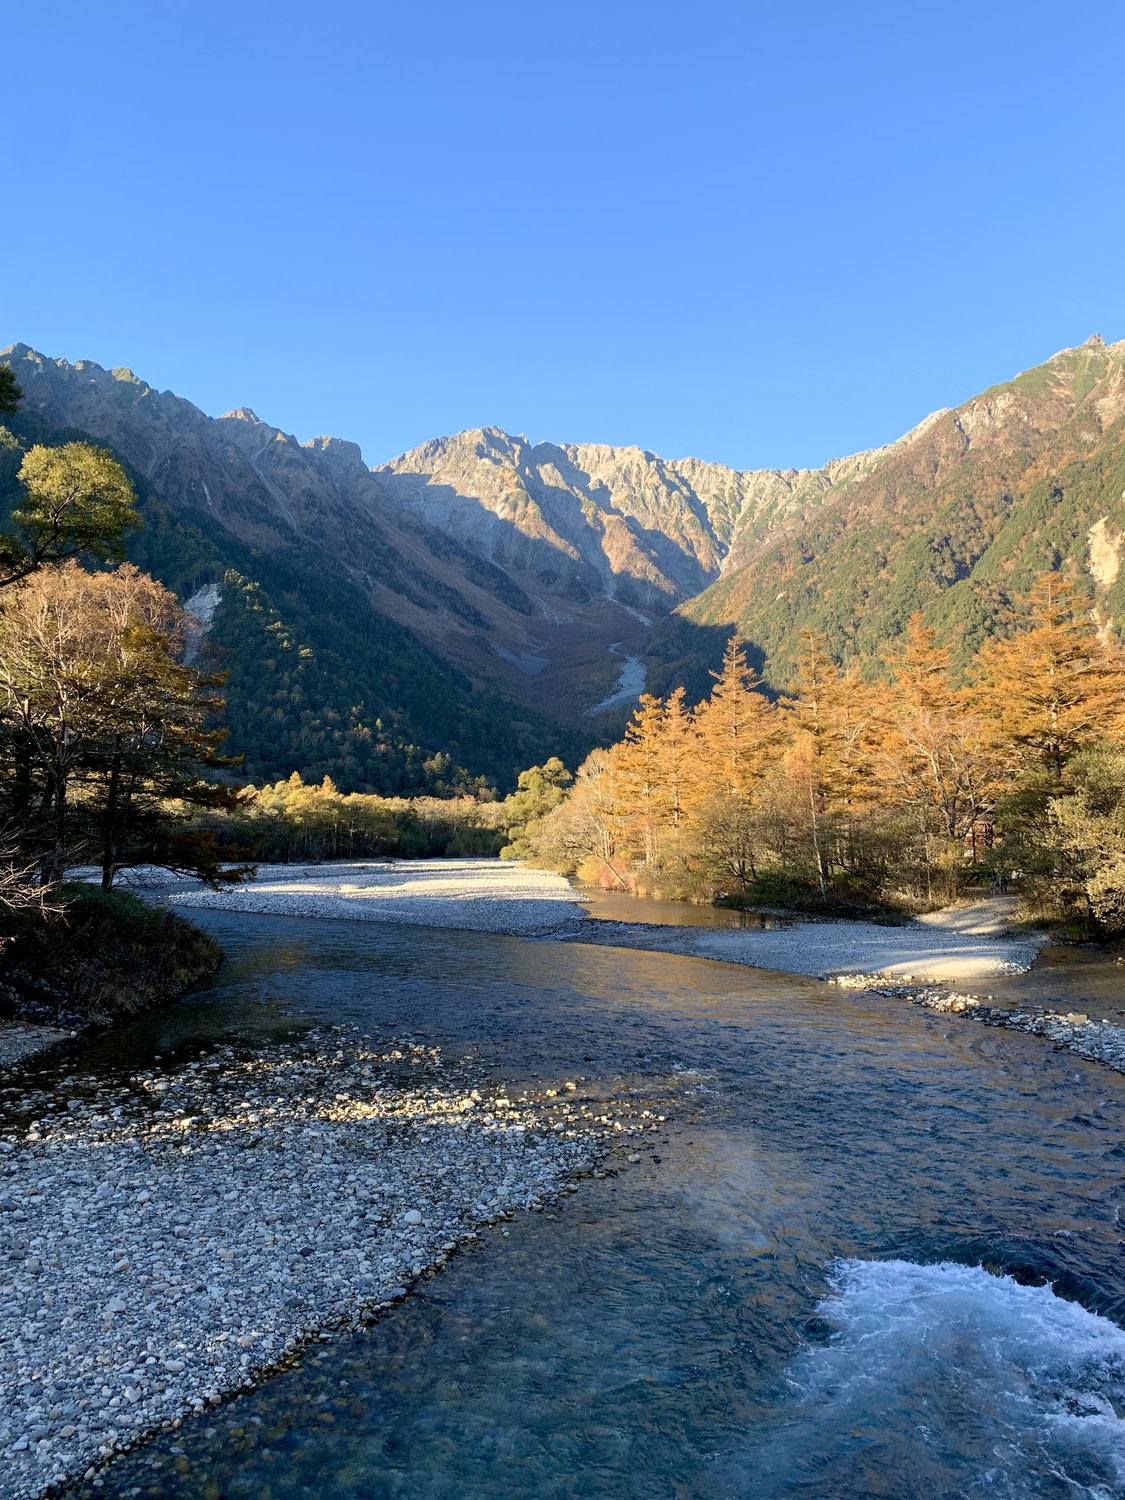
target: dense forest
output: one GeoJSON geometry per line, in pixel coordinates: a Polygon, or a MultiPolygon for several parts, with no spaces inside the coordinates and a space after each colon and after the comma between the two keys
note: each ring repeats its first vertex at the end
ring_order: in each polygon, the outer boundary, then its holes
{"type": "Polygon", "coordinates": [[[837,664],[822,634],[800,632],[794,674],[784,696],[766,695],[739,639],[731,640],[709,697],[690,710],[682,687],[662,699],[646,694],[622,742],[587,757],[565,802],[525,832],[531,856],[553,867],[635,891],[825,910],[858,905],[910,910],[946,903],[970,884],[1020,887],[1033,909],[1080,933],[1125,931],[1125,660],[1091,616],[1088,600],[1069,576],[1042,574],[1008,623],[1009,634],[986,641],[962,669],[920,613],[911,617],[902,642],[881,657],[879,676],[837,664]]]}

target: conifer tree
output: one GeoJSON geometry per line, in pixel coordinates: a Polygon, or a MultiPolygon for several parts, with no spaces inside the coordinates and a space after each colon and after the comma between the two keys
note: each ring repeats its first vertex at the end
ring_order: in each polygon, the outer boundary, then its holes
{"type": "Polygon", "coordinates": [[[957,861],[967,839],[975,841],[982,821],[990,816],[995,787],[992,764],[982,740],[979,719],[966,692],[953,681],[949,648],[936,645],[936,634],[919,611],[912,616],[900,647],[883,659],[890,670],[890,682],[883,691],[873,690],[879,740],[876,771],[881,799],[913,810],[923,842],[927,889],[931,882],[931,833],[946,844],[950,874],[955,880],[957,861]]]}
{"type": "Polygon", "coordinates": [[[726,646],[721,669],[711,674],[715,681],[709,698],[695,713],[697,767],[701,777],[705,779],[709,790],[746,802],[755,787],[769,768],[771,754],[781,734],[777,710],[762,690],[758,677],[747,661],[743,639],[733,634],[726,646]]]}
{"type": "Polygon", "coordinates": [[[837,804],[845,800],[850,789],[848,711],[851,695],[843,692],[841,675],[821,634],[807,630],[800,632],[796,675],[787,695],[786,708],[792,716],[794,736],[787,763],[799,787],[808,818],[808,829],[821,897],[826,897],[831,864],[831,818],[837,804]]]}
{"type": "Polygon", "coordinates": [[[634,842],[642,853],[646,867],[651,869],[656,863],[660,832],[667,811],[663,775],[665,703],[651,694],[642,694],[619,750],[617,766],[621,808],[632,830],[634,842]]]}
{"type": "Polygon", "coordinates": [[[1009,639],[991,642],[981,651],[975,674],[975,696],[988,724],[991,739],[1011,775],[1018,780],[1037,780],[1057,789],[1073,756],[1096,739],[1122,736],[1125,675],[1121,653],[1102,640],[1085,601],[1078,593],[1073,582],[1056,572],[1041,574],[1028,598],[1028,622],[1009,639]]]}

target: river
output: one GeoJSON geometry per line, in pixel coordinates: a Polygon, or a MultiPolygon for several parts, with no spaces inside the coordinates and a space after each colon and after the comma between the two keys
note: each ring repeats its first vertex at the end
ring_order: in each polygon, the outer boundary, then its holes
{"type": "Polygon", "coordinates": [[[88,1047],[89,1066],[126,1069],[154,1056],[182,1059],[216,1036],[267,1041],[317,1019],[394,1026],[484,1058],[506,1083],[664,1076],[675,1094],[671,1133],[627,1174],[588,1181],[552,1215],[520,1215],[370,1328],[327,1346],[297,1368],[126,1455],[74,1495],[341,1500],[345,1497],[591,1497],[686,1500],[690,1497],[1095,1497],[1125,1494],[1125,1246],[1118,1220],[1125,1164],[1125,1078],[1022,1035],[981,1027],[806,979],[664,954],[397,926],[200,912],[230,956],[216,980],[179,1005],[88,1047]]]}

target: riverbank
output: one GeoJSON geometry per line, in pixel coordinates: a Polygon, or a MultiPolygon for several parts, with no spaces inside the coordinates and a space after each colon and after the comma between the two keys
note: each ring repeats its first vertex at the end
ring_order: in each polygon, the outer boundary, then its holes
{"type": "MultiPolygon", "coordinates": [[[[538,1092],[565,1079],[596,1095],[669,1081],[675,1116],[625,1148],[639,1163],[588,1182],[558,1210],[517,1214],[372,1324],[308,1348],[300,1363],[118,1456],[105,1474],[67,1489],[69,1499],[196,1500],[210,1496],[369,1500],[392,1489],[404,1500],[681,1493],[708,1500],[761,1491],[844,1500],[880,1484],[894,1500],[971,1490],[982,1471],[1018,1495],[1054,1493],[1062,1483],[1114,1491],[1104,1399],[1119,1400],[1117,1340],[1101,1323],[1076,1343],[1071,1319],[1120,1307],[1125,1281],[1114,1210],[1125,1079],[1029,1037],[965,1026],[888,999],[835,990],[816,980],[666,955],[367,923],[205,913],[200,918],[229,954],[223,973],[200,995],[88,1047],[69,1069],[110,1076],[116,1057],[148,1070],[154,1053],[188,1062],[219,1038],[271,1048],[284,1025],[355,1023],[362,1034],[440,1044],[454,1061],[472,1054],[492,1080],[538,1092]],[[824,1300],[838,1258],[891,1265],[888,1303],[836,1310],[824,1300]],[[969,1312],[985,1333],[981,1360],[965,1373],[965,1297],[934,1297],[939,1264],[981,1270],[969,1312]],[[1003,1273],[1038,1282],[1043,1309],[1010,1309],[1003,1273]],[[835,1365],[807,1401],[794,1384],[823,1346],[835,1365]],[[894,1378],[872,1388],[872,1347],[894,1378]],[[967,1390],[984,1426],[958,1420],[967,1390]],[[918,1412],[953,1413],[936,1432],[918,1412]],[[854,1394],[841,1425],[838,1390],[854,1394]]],[[[649,1093],[643,1107],[673,1116],[649,1093]]]]}
{"type": "Polygon", "coordinates": [[[999,899],[960,905],[897,927],[868,922],[795,920],[771,927],[725,929],[637,924],[615,921],[589,921],[559,934],[571,940],[673,953],[825,979],[848,974],[874,975],[903,982],[970,982],[1027,971],[1047,939],[1044,934],[1013,931],[1011,904],[999,899]]]}
{"type": "Polygon", "coordinates": [[[212,891],[193,882],[171,880],[162,872],[139,872],[136,889],[159,895],[175,909],[216,909],[274,915],[376,921],[522,936],[546,933],[585,916],[567,880],[552,873],[497,859],[441,859],[425,861],[370,861],[307,865],[261,865],[256,880],[221,892],[212,891]]]}
{"type": "MultiPolygon", "coordinates": [[[[1042,1006],[996,1004],[991,997],[926,987],[974,984],[1028,972],[1048,938],[1018,926],[1014,898],[998,897],[963,903],[895,927],[866,922],[795,919],[760,928],[725,928],[599,920],[569,899],[575,893],[562,878],[497,861],[435,861],[425,870],[397,865],[269,868],[262,884],[220,893],[165,887],[161,896],[172,903],[313,917],[340,917],[496,932],[540,939],[681,955],[833,981],[1003,1027],[1037,1035],[1078,1055],[1125,1073],[1125,1027],[1042,1006]]],[[[584,898],[596,914],[597,897],[584,898]]]]}
{"type": "Polygon", "coordinates": [[[80,880],[64,886],[56,898],[56,908],[47,914],[35,909],[6,913],[0,932],[0,1070],[10,1068],[71,1039],[87,1028],[112,1025],[178,998],[194,984],[215,974],[222,960],[222,949],[196,926],[173,913],[156,909],[123,889],[107,893],[80,880]]]}
{"type": "Polygon", "coordinates": [[[376,921],[608,944],[701,957],[823,978],[842,973],[876,973],[901,980],[965,982],[1027,970],[1046,938],[1038,933],[1011,933],[1010,903],[1000,898],[949,909],[898,927],[855,921],[796,919],[757,928],[717,928],[596,920],[596,896],[590,896],[594,921],[565,878],[510,861],[465,859],[417,863],[390,861],[298,866],[262,866],[256,880],[220,893],[153,872],[140,876],[140,887],[177,910],[203,908],[277,915],[376,921]]]}
{"type": "Polygon", "coordinates": [[[1031,1004],[1005,1005],[989,994],[960,993],[930,988],[923,985],[888,985],[884,977],[877,975],[850,975],[836,977],[832,982],[842,987],[903,1000],[938,1013],[1042,1037],[1067,1051],[1125,1074],[1125,1027],[1113,1024],[1107,1018],[1095,1019],[1083,1011],[1063,1011],[1031,1004]]]}
{"type": "Polygon", "coordinates": [[[37,1092],[4,1091],[9,1126],[0,1134],[0,1209],[9,1251],[0,1272],[0,1310],[8,1333],[0,1360],[0,1497],[27,1500],[97,1468],[159,1428],[173,1426],[297,1358],[303,1345],[376,1316],[492,1223],[553,1202],[613,1151],[623,1163],[646,1132],[663,1132],[663,1116],[641,1108],[643,1089],[624,1103],[589,1096],[581,1079],[560,1079],[557,1087],[510,1097],[481,1067],[402,1037],[372,1041],[350,1028],[333,1028],[251,1054],[228,1046],[172,1072],[150,1069],[115,1082],[72,1076],[37,1092]]]}
{"type": "Polygon", "coordinates": [[[19,1020],[0,1020],[0,1072],[19,1065],[33,1056],[47,1052],[72,1039],[78,1034],[76,1030],[64,1030],[57,1027],[29,1024],[19,1020]]]}

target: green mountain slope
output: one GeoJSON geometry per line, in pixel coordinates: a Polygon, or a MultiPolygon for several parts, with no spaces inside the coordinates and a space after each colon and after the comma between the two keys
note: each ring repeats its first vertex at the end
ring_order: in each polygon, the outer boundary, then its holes
{"type": "Polygon", "coordinates": [[[1079,571],[1099,616],[1108,622],[1125,621],[1125,580],[1120,565],[1125,509],[1125,342],[1108,346],[1096,337],[952,410],[935,414],[864,473],[836,483],[811,512],[760,534],[744,534],[732,548],[720,579],[678,610],[649,644],[654,680],[673,675],[676,664],[698,667],[733,625],[755,645],[776,684],[786,682],[799,629],[824,630],[834,653],[843,660],[877,655],[902,630],[913,610],[922,609],[965,659],[1002,623],[1013,595],[1024,593],[1037,572],[1070,561],[1079,571]]]}

